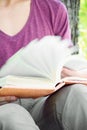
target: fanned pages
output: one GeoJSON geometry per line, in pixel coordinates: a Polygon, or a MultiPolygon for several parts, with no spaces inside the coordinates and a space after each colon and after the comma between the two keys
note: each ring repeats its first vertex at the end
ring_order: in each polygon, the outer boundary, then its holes
{"type": "Polygon", "coordinates": [[[87,73],[87,59],[86,59],[82,56],[78,54],[74,55],[72,55],[67,58],[63,66],[67,67],[68,68],[73,70],[77,70],[81,72],[87,73]]]}
{"type": "Polygon", "coordinates": [[[36,39],[32,41],[26,46],[20,49],[16,54],[12,56],[0,70],[0,78],[1,76],[0,83],[1,88],[0,91],[0,95],[12,95],[20,97],[37,97],[44,96],[50,94],[56,90],[55,86],[59,79],[60,81],[60,75],[63,64],[68,55],[70,55],[68,47],[69,43],[68,40],[62,40],[60,37],[56,36],[46,36],[40,40],[36,39]],[[16,82],[13,82],[14,81],[16,82]]]}
{"type": "Polygon", "coordinates": [[[60,75],[61,69],[63,65],[64,60],[67,56],[69,54],[68,49],[68,41],[66,40],[61,40],[61,38],[57,36],[47,36],[39,40],[34,40],[25,47],[20,50],[8,60],[6,64],[1,68],[0,73],[0,77],[2,77],[8,75],[28,76],[39,77],[44,77],[54,81],[55,80],[60,78],[60,75]]]}

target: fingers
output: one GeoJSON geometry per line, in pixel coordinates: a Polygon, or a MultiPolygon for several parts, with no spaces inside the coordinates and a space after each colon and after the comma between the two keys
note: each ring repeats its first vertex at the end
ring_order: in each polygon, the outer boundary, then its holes
{"type": "Polygon", "coordinates": [[[5,99],[7,102],[12,102],[17,100],[17,97],[13,96],[6,96],[5,99]]]}
{"type": "Polygon", "coordinates": [[[78,74],[78,72],[64,67],[61,72],[61,77],[63,78],[69,76],[77,76],[78,74]]]}
{"type": "Polygon", "coordinates": [[[75,76],[85,78],[87,78],[87,73],[85,73],[81,71],[72,70],[68,68],[64,67],[63,66],[61,73],[61,78],[63,78],[69,76],[75,76]]]}
{"type": "Polygon", "coordinates": [[[67,72],[67,68],[62,68],[61,74],[61,78],[63,78],[69,76],[69,72],[67,72]]]}
{"type": "Polygon", "coordinates": [[[13,96],[2,96],[4,97],[0,97],[0,102],[12,102],[17,100],[17,97],[13,96]]]}

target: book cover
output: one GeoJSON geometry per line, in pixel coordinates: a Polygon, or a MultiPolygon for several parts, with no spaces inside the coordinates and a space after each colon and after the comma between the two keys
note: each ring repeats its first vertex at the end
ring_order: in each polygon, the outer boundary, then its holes
{"type": "Polygon", "coordinates": [[[51,94],[57,91],[61,88],[65,86],[65,85],[74,84],[82,84],[87,85],[87,78],[73,77],[67,77],[62,79],[57,82],[57,84],[55,84],[50,80],[45,79],[41,78],[25,77],[17,76],[13,76],[9,75],[11,76],[5,76],[7,77],[0,78],[0,86],[1,84],[0,91],[0,96],[14,96],[22,98],[37,98],[42,96],[46,96],[51,94]]]}

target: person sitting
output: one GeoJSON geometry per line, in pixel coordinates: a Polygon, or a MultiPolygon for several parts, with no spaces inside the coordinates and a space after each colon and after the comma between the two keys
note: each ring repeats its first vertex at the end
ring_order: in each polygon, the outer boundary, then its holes
{"type": "MultiPolygon", "coordinates": [[[[49,96],[39,98],[35,99],[30,98],[28,99],[18,99],[17,97],[13,96],[4,97],[0,97],[0,130],[55,130],[86,130],[87,128],[87,109],[86,111],[87,105],[87,86],[80,84],[73,84],[75,85],[70,85],[63,88],[53,94],[49,96]]],[[[57,35],[62,37],[62,39],[69,39],[70,41],[70,47],[72,43],[71,40],[71,35],[70,31],[68,15],[67,10],[64,4],[59,0],[0,0],[0,67],[2,67],[11,56],[15,54],[18,50],[26,45],[31,41],[34,39],[39,38],[39,39],[45,36],[50,35],[57,35]]],[[[65,68],[63,68],[62,73],[62,75],[68,75],[70,70],[65,70],[65,68]]],[[[72,76],[74,71],[74,75],[77,73],[73,69],[72,71],[72,76]]]]}

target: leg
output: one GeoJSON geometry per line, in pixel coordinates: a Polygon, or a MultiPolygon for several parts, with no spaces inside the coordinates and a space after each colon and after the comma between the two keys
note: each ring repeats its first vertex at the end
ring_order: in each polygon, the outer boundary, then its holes
{"type": "Polygon", "coordinates": [[[39,130],[39,129],[35,124],[30,114],[22,107],[17,104],[8,104],[0,106],[0,130],[39,130]]]}
{"type": "Polygon", "coordinates": [[[83,85],[79,84],[74,84],[76,85],[71,85],[63,88],[59,91],[50,96],[46,99],[47,98],[40,99],[34,106],[31,111],[31,114],[39,127],[40,127],[41,130],[86,130],[87,128],[87,87],[83,85]]]}

